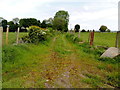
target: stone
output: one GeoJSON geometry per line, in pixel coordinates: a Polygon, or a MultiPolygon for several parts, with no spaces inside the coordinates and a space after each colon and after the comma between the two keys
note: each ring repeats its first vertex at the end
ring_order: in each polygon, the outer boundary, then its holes
{"type": "Polygon", "coordinates": [[[113,58],[119,55],[120,53],[118,48],[114,47],[111,47],[107,49],[100,57],[104,58],[105,57],[113,58]]]}

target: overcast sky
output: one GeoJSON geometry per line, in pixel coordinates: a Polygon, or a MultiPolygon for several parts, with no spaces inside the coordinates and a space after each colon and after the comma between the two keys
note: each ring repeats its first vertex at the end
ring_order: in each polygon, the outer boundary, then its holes
{"type": "Polygon", "coordinates": [[[47,19],[54,16],[57,11],[62,10],[68,11],[69,15],[70,15],[69,28],[74,28],[75,23],[76,24],[79,24],[81,27],[81,29],[92,30],[94,29],[97,30],[99,29],[101,25],[105,25],[111,30],[118,30],[118,1],[120,0],[0,0],[0,17],[2,17],[8,20],[9,21],[16,17],[21,18],[35,18],[41,21],[44,19],[47,19]]]}

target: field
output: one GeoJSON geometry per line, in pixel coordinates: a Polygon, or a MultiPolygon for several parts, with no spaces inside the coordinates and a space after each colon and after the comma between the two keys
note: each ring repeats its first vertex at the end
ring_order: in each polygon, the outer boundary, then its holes
{"type": "MultiPolygon", "coordinates": [[[[106,50],[102,48],[94,48],[97,46],[114,47],[115,45],[115,41],[116,33],[95,33],[94,47],[90,47],[88,44],[88,40],[89,34],[88,32],[82,33],[81,34],[80,39],[85,42],[83,43],[77,43],[75,42],[70,38],[68,33],[60,33],[58,32],[47,41],[42,42],[37,45],[28,43],[23,43],[16,45],[14,45],[16,38],[15,33],[9,33],[9,44],[5,46],[5,33],[3,33],[3,40],[2,59],[2,63],[3,67],[2,72],[3,84],[3,88],[114,88],[119,87],[118,82],[119,84],[118,76],[119,78],[118,69],[118,65],[120,57],[116,57],[115,59],[105,58],[100,59],[100,55],[106,50]]],[[[20,37],[27,34],[28,33],[20,33],[20,37]]],[[[77,33],[76,36],[78,35],[77,33]]]]}

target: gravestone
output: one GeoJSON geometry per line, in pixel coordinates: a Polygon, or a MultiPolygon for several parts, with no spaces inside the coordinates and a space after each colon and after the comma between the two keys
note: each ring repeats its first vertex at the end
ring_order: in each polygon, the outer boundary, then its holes
{"type": "Polygon", "coordinates": [[[119,49],[115,47],[111,47],[107,49],[100,57],[103,57],[101,58],[106,57],[113,58],[119,55],[120,53],[119,54],[119,49]]]}

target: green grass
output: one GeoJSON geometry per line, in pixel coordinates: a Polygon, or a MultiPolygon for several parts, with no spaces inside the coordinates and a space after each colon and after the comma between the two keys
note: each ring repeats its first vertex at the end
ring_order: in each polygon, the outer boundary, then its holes
{"type": "MultiPolygon", "coordinates": [[[[87,73],[84,73],[85,77],[87,74],[87,78],[83,79],[82,78],[82,82],[92,85],[94,87],[101,87],[106,86],[103,84],[107,84],[115,87],[119,87],[118,83],[119,83],[118,79],[119,80],[118,76],[119,78],[118,70],[118,66],[120,62],[120,56],[118,56],[112,59],[110,58],[100,58],[100,55],[105,51],[104,47],[103,49],[101,48],[97,48],[93,46],[90,46],[87,42],[83,43],[80,44],[76,42],[76,44],[74,41],[73,47],[74,46],[78,49],[77,52],[82,60],[83,65],[82,63],[83,66],[84,64],[87,68],[85,69],[88,69],[92,67],[95,68],[97,69],[94,72],[92,69],[88,70],[90,72],[86,74],[87,73]],[[97,74],[97,72],[99,76],[100,76],[98,80],[98,78],[94,78],[97,74]],[[88,66],[86,65],[90,65],[91,67],[88,66]]],[[[72,37],[68,35],[67,38],[70,42],[73,42],[73,41],[72,37]]],[[[84,34],[81,34],[81,38],[82,36],[84,34]]],[[[109,41],[111,40],[108,41],[110,42],[113,40],[109,41]]],[[[107,42],[106,45],[108,45],[107,42]]],[[[105,46],[105,43],[104,44],[105,46]]]]}
{"type": "MultiPolygon", "coordinates": [[[[115,47],[116,35],[116,33],[111,33],[113,32],[109,33],[103,33],[95,32],[94,37],[94,45],[98,46],[96,45],[100,46],[98,45],[102,46],[115,47]]],[[[89,32],[81,32],[80,35],[80,37],[83,41],[88,42],[89,32]]],[[[78,35],[78,34],[79,33],[75,34],[78,35]]]]}
{"type": "MultiPolygon", "coordinates": [[[[36,88],[46,88],[45,83],[46,83],[55,87],[66,87],[63,85],[70,85],[67,83],[63,83],[67,81],[69,81],[70,82],[72,87],[76,88],[81,87],[87,88],[91,87],[95,88],[104,87],[108,88],[115,87],[119,87],[118,84],[119,83],[118,76],[119,78],[118,70],[119,56],[113,59],[108,58],[104,58],[100,59],[99,57],[104,51],[104,49],[100,49],[93,46],[94,47],[88,46],[90,45],[86,42],[82,44],[76,43],[80,40],[79,39],[75,40],[75,42],[69,37],[66,38],[66,34],[57,33],[54,37],[55,38],[49,38],[49,40],[41,43],[37,45],[31,44],[23,44],[13,45],[15,39],[14,37],[14,33],[9,33],[10,41],[9,45],[3,45],[2,53],[3,59],[2,63],[3,65],[3,71],[2,69],[3,75],[3,87],[6,88],[31,88],[29,87],[36,88]],[[69,80],[65,78],[61,75],[67,72],[69,71],[69,76],[70,76],[69,80]],[[59,83],[59,78],[62,78],[63,80],[62,84],[59,83]],[[50,80],[47,83],[46,80],[50,80]]],[[[110,43],[105,43],[106,39],[104,39],[103,38],[101,33],[96,33],[96,35],[101,36],[96,38],[104,40],[104,42],[103,43],[98,41],[96,41],[96,45],[100,45],[104,44],[106,46],[114,46],[110,43]]],[[[88,33],[81,33],[81,38],[83,38],[84,37],[87,42],[87,37],[88,33]]],[[[104,35],[106,35],[105,34],[112,37],[115,36],[115,33],[103,33],[104,35]]],[[[20,37],[26,34],[28,33],[20,33],[20,37]]],[[[114,40],[110,38],[108,42],[113,42],[114,40]]],[[[3,35],[4,39],[6,38],[3,35]]],[[[108,37],[103,36],[106,38],[108,37]]]]}
{"type": "Polygon", "coordinates": [[[3,49],[3,70],[2,68],[3,74],[3,87],[19,87],[17,85],[18,83],[18,85],[22,84],[24,80],[22,76],[26,75],[27,73],[32,72],[30,71],[35,69],[31,69],[38,66],[45,62],[46,62],[48,61],[43,58],[47,56],[49,51],[46,51],[49,49],[47,45],[42,44],[38,45],[30,44],[25,45],[23,44],[24,45],[10,46],[4,46],[3,49]],[[14,86],[12,84],[12,82],[17,84],[14,86]],[[42,57],[39,57],[40,56],[42,57]]]}
{"type": "MultiPolygon", "coordinates": [[[[8,44],[10,45],[16,43],[16,32],[9,32],[8,37],[8,44]]],[[[6,34],[7,33],[3,32],[3,40],[2,41],[3,45],[6,45],[6,34]]],[[[20,32],[19,34],[19,38],[25,35],[27,35],[27,32],[20,32]]]]}

